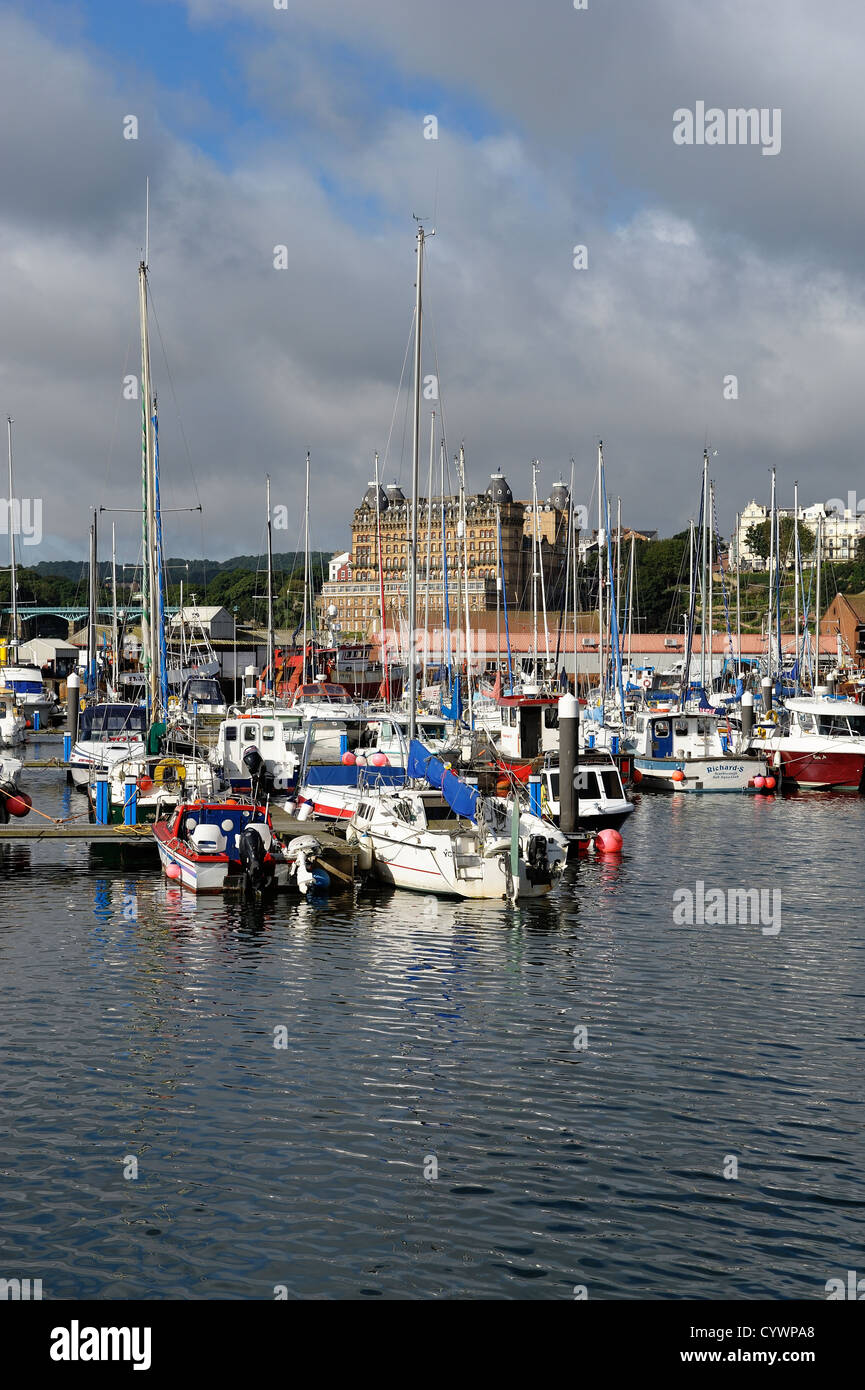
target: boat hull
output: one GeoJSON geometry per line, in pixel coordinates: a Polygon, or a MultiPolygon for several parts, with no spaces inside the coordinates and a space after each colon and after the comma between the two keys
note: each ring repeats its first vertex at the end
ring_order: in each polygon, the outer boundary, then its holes
{"type": "Polygon", "coordinates": [[[844,752],[840,753],[782,749],[780,755],[784,780],[799,787],[817,789],[859,790],[865,773],[865,753],[844,752]]]}
{"type": "Polygon", "coordinates": [[[668,791],[721,793],[746,791],[752,787],[754,778],[766,773],[766,764],[761,760],[738,758],[676,759],[636,757],[634,759],[634,780],[642,790],[658,789],[668,791]]]}

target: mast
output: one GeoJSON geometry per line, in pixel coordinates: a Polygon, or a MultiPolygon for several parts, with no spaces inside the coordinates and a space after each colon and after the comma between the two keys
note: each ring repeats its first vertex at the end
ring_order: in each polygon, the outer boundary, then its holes
{"type": "Polygon", "coordinates": [[[770,534],[770,542],[768,612],[768,651],[767,674],[771,678],[772,672],[774,613],[774,586],[775,546],[775,467],[771,471],[770,534]]]}
{"type": "Polygon", "coordinates": [[[712,574],[712,554],[715,547],[715,484],[709,481],[709,588],[706,596],[709,612],[709,689],[712,689],[712,682],[715,677],[715,640],[712,633],[712,599],[716,597],[713,593],[712,574]]]}
{"type": "Polygon", "coordinates": [[[155,445],[151,415],[152,397],[147,300],[147,265],[143,259],[139,265],[139,300],[142,376],[143,472],[143,500],[144,504],[143,535],[144,548],[142,593],[142,653],[147,679],[151,716],[156,721],[160,700],[159,671],[159,643],[156,606],[158,601],[155,445]]]}
{"type": "Polygon", "coordinates": [[[116,695],[119,691],[119,671],[120,667],[117,598],[116,563],[116,548],[115,525],[112,522],[112,623],[113,685],[116,695]]]}
{"type": "Polygon", "coordinates": [[[616,545],[616,605],[617,615],[621,615],[621,528],[622,500],[620,496],[617,499],[617,522],[616,545]]]}
{"type": "Polygon", "coordinates": [[[96,654],[97,648],[96,625],[98,595],[96,578],[97,548],[97,514],[94,509],[90,531],[89,576],[88,655],[87,680],[88,690],[95,694],[96,690],[96,654]]]}
{"type": "Polygon", "coordinates": [[[707,596],[706,565],[708,550],[708,450],[704,448],[704,463],[703,468],[702,491],[703,522],[701,539],[702,547],[701,580],[702,595],[701,612],[701,687],[705,690],[706,666],[706,614],[707,596]]]}
{"type": "MultiPolygon", "coordinates": [[[[549,633],[547,616],[545,582],[543,566],[542,541],[538,524],[538,560],[545,639],[546,665],[547,673],[549,670],[550,656],[549,633]]],[[[536,523],[539,523],[539,513],[536,507],[536,523]]],[[[536,460],[536,466],[540,468],[540,461],[536,460]]]]}
{"type": "Polygon", "coordinates": [[[307,670],[307,663],[308,641],[307,636],[309,600],[309,577],[310,567],[309,544],[309,494],[310,454],[307,450],[306,463],[305,498],[304,591],[302,684],[306,684],[308,679],[307,670]]]}
{"type": "Polygon", "coordinates": [[[431,544],[432,501],[435,431],[435,410],[431,414],[427,509],[424,617],[423,662],[422,686],[426,687],[427,679],[429,640],[429,612],[431,544]]]}
{"type": "Polygon", "coordinates": [[[376,451],[374,471],[376,506],[376,524],[381,620],[380,636],[381,642],[381,655],[383,671],[385,700],[388,707],[391,702],[387,653],[385,597],[380,518],[379,480],[378,453],[376,451]]]}
{"type": "Polygon", "coordinates": [[[632,667],[632,642],[633,620],[633,595],[635,560],[635,537],[632,532],[628,587],[628,661],[629,671],[632,667]]]}
{"type": "Polygon", "coordinates": [[[798,483],[797,479],[794,483],[794,612],[795,686],[795,690],[798,695],[799,683],[799,654],[800,650],[799,637],[799,584],[800,560],[798,524],[798,483]]]}
{"type": "Polygon", "coordinates": [[[578,560],[577,539],[577,529],[574,518],[574,501],[575,461],[572,457],[571,462],[570,493],[569,502],[572,558],[573,592],[573,628],[574,650],[574,696],[578,697],[577,653],[578,649],[577,639],[578,633],[578,583],[577,564],[578,560]]]}
{"type": "Polygon", "coordinates": [[[270,475],[266,476],[266,511],[267,515],[266,528],[267,568],[267,622],[268,644],[267,665],[268,675],[265,688],[273,695],[275,704],[276,697],[275,674],[274,627],[273,614],[273,574],[270,475]]]}
{"type": "Polygon", "coordinates": [[[16,565],[14,493],[13,469],[12,430],[13,421],[11,415],[7,417],[8,443],[9,511],[9,534],[11,613],[11,653],[13,662],[17,660],[18,636],[17,578],[16,565]]]}
{"type": "Polygon", "coordinates": [[[817,534],[816,600],[815,611],[815,659],[814,690],[819,684],[820,648],[820,613],[821,581],[822,540],[822,525],[823,519],[822,515],[818,515],[817,534]]]}
{"type": "Polygon", "coordinates": [[[408,607],[409,649],[407,655],[407,662],[410,688],[409,695],[409,741],[416,739],[417,721],[417,702],[415,646],[417,595],[417,550],[418,530],[417,526],[420,431],[422,318],[422,287],[423,253],[425,235],[423,226],[419,223],[416,238],[416,253],[417,259],[415,321],[412,472],[411,526],[409,549],[409,584],[408,607]]]}
{"type": "Polygon", "coordinates": [[[453,709],[452,651],[451,646],[450,619],[448,581],[448,558],[446,524],[445,481],[445,441],[442,436],[440,448],[441,496],[441,521],[443,600],[443,618],[447,648],[448,695],[453,709]]]}
{"type": "Polygon", "coordinates": [[[501,601],[502,597],[501,558],[501,528],[500,505],[496,504],[496,511],[496,608],[496,674],[500,679],[501,669],[501,601]]]}
{"type": "Polygon", "coordinates": [[[473,704],[471,670],[471,659],[472,647],[471,642],[468,555],[465,474],[465,455],[464,446],[462,443],[457,461],[460,485],[460,507],[461,517],[459,525],[461,529],[463,544],[464,594],[467,696],[469,728],[473,728],[473,704]]]}
{"type": "Polygon", "coordinates": [[[533,681],[537,684],[538,660],[538,622],[537,586],[538,576],[537,545],[538,521],[537,513],[538,507],[536,474],[537,476],[538,461],[532,460],[532,504],[533,526],[532,561],[532,596],[533,618],[533,681]]]}
{"type": "Polygon", "coordinates": [[[603,702],[605,691],[605,634],[603,588],[603,550],[606,540],[604,528],[602,479],[603,471],[603,442],[599,440],[598,449],[598,467],[597,480],[598,502],[598,585],[599,647],[599,696],[603,702]]]}
{"type": "Polygon", "coordinates": [[[736,584],[737,660],[736,667],[738,681],[742,676],[741,647],[741,614],[740,591],[740,514],[736,513],[736,584]]]}

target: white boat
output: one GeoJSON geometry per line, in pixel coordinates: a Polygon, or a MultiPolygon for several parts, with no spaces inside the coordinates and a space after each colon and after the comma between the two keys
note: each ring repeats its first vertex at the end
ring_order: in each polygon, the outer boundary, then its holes
{"type": "Polygon", "coordinates": [[[751,745],[754,750],[768,759],[772,767],[785,781],[803,788],[820,789],[832,788],[859,790],[865,773],[865,706],[855,701],[830,697],[813,696],[787,699],[783,708],[761,722],[755,730],[751,745]]]}
{"type": "Polygon", "coordinates": [[[39,668],[30,664],[11,664],[0,667],[0,700],[7,700],[16,705],[28,726],[32,726],[34,715],[38,714],[42,725],[46,725],[56,710],[56,698],[46,686],[39,668]]]}
{"type": "Polygon", "coordinates": [[[112,768],[114,764],[130,758],[143,759],[146,753],[147,711],[144,705],[121,703],[93,704],[81,712],[77,739],[72,748],[70,757],[72,782],[78,787],[85,788],[93,772],[112,768]]]}
{"type": "Polygon", "coordinates": [[[633,767],[635,783],[644,788],[696,792],[726,792],[747,790],[755,785],[755,778],[768,776],[766,757],[742,750],[740,733],[717,711],[668,710],[639,713],[635,718],[633,767]]]}
{"type": "MultiPolygon", "coordinates": [[[[131,782],[135,784],[135,823],[150,823],[167,818],[180,801],[214,798],[222,789],[222,779],[217,769],[203,757],[176,756],[168,752],[158,757],[121,759],[108,769],[110,823],[123,824],[125,817],[127,789],[131,782]]],[[[91,804],[91,819],[95,817],[97,804],[97,777],[93,772],[88,785],[88,794],[91,804]]]]}
{"type": "Polygon", "coordinates": [[[25,738],[26,721],[11,701],[7,699],[0,699],[0,747],[14,747],[23,743],[25,738]]]}
{"type": "Polygon", "coordinates": [[[251,791],[254,759],[243,760],[253,749],[260,755],[272,789],[288,791],[294,788],[301,755],[307,735],[307,727],[301,714],[277,705],[262,705],[232,712],[220,723],[216,741],[211,753],[211,761],[220,771],[224,781],[233,791],[251,791]]]}
{"type": "Polygon", "coordinates": [[[385,883],[431,895],[479,899],[512,899],[546,895],[559,877],[568,850],[564,838],[552,825],[529,813],[518,813],[518,833],[515,846],[513,836],[514,803],[494,800],[479,809],[477,822],[451,814],[439,820],[430,815],[422,792],[408,788],[399,796],[367,790],[351,820],[346,838],[359,847],[376,876],[385,883]]]}
{"type": "MultiPolygon", "coordinates": [[[[626,797],[618,767],[611,756],[601,753],[580,756],[577,770],[578,812],[578,828],[568,839],[578,839],[590,833],[609,828],[619,830],[634,810],[634,804],[626,797]]],[[[560,813],[560,770],[557,763],[541,769],[542,788],[541,805],[558,826],[560,813]]]]}

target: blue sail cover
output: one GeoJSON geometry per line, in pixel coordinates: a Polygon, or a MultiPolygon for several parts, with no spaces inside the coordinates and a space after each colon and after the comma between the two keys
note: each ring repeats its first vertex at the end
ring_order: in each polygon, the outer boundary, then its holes
{"type": "Polygon", "coordinates": [[[453,773],[446,769],[442,761],[434,756],[417,740],[411,740],[409,748],[407,774],[408,778],[424,778],[431,787],[441,790],[446,802],[456,814],[476,821],[476,810],[478,798],[477,790],[469,786],[453,773]]]}

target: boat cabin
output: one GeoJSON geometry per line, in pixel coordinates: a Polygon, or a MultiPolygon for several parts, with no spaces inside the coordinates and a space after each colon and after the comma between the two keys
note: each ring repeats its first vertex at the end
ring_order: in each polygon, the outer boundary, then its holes
{"type": "Polygon", "coordinates": [[[637,715],[635,722],[636,750],[643,757],[678,759],[689,757],[711,757],[722,756],[728,752],[731,738],[730,728],[724,716],[709,712],[689,712],[674,710],[637,715]]]}
{"type": "Polygon", "coordinates": [[[559,744],[558,715],[558,698],[551,696],[502,696],[496,702],[501,712],[500,750],[506,757],[532,759],[546,753],[557,751],[559,744]]]}
{"type": "Polygon", "coordinates": [[[245,714],[221,721],[214,751],[215,760],[221,765],[224,779],[233,789],[250,788],[250,771],[242,759],[247,750],[253,747],[260,753],[269,776],[273,778],[275,787],[283,789],[294,785],[305,736],[305,722],[301,715],[281,710],[272,710],[251,714],[245,714]]]}
{"type": "Polygon", "coordinates": [[[115,703],[105,703],[89,706],[82,711],[79,718],[78,742],[104,742],[125,738],[146,738],[148,726],[146,705],[115,703]]]}

